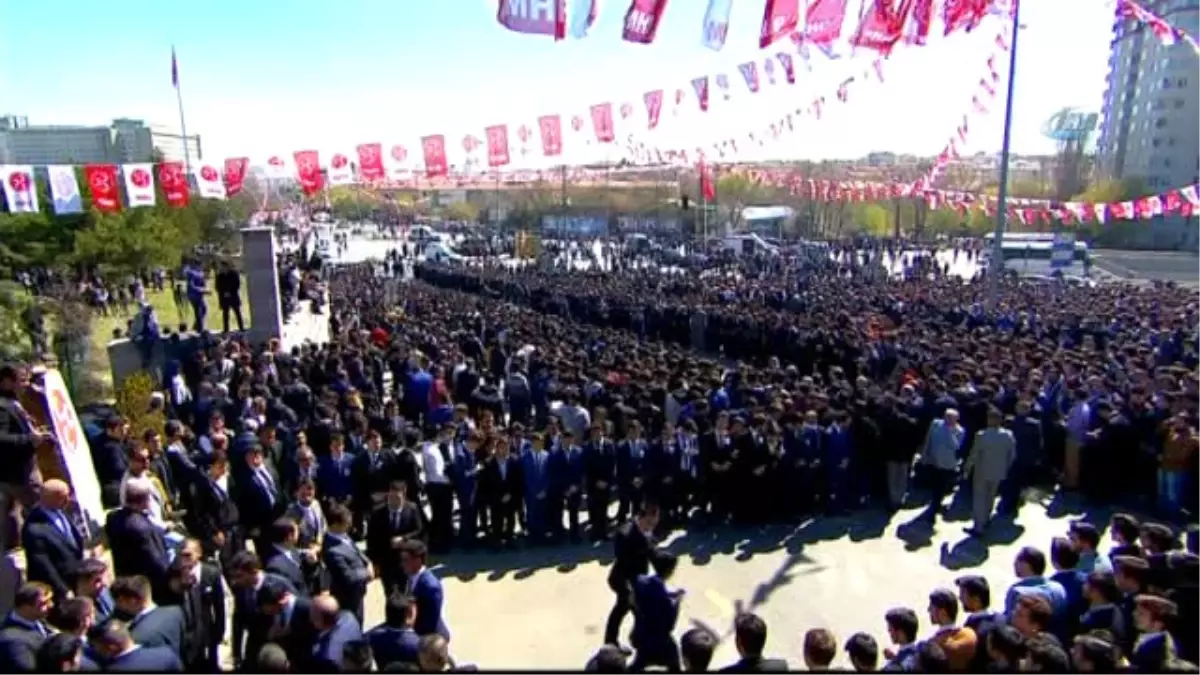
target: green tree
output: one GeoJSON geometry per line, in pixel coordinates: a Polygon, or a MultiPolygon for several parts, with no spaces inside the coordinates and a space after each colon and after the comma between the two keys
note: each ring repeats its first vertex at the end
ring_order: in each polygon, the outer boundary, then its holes
{"type": "Polygon", "coordinates": [[[452,220],[470,223],[478,222],[480,211],[479,207],[472,203],[465,201],[458,201],[446,206],[444,214],[446,218],[452,220]]]}

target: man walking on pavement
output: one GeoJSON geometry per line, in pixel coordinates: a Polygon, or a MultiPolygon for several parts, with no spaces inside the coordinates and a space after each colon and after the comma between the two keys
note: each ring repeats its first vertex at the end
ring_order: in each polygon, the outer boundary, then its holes
{"type": "Polygon", "coordinates": [[[1006,477],[1016,458],[1016,443],[1014,435],[1009,429],[1002,427],[1003,416],[999,409],[990,406],[987,416],[987,427],[977,432],[970,454],[964,467],[964,475],[972,475],[972,504],[973,526],[966,531],[972,536],[982,536],[991,519],[994,502],[1002,482],[1006,477]]]}

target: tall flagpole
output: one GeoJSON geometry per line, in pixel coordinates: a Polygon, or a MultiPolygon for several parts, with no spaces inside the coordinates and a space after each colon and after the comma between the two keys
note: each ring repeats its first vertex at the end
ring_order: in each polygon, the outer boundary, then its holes
{"type": "Polygon", "coordinates": [[[1006,226],[1010,153],[1011,149],[1011,132],[1015,83],[1015,71],[1017,63],[1017,44],[1020,27],[1019,9],[1020,0],[1012,0],[1011,19],[1012,23],[1009,47],[1009,69],[1006,96],[998,191],[998,202],[995,223],[992,257],[988,271],[988,287],[987,302],[992,309],[997,305],[1001,280],[1005,267],[1003,255],[1003,237],[1006,226]]]}
{"type": "Polygon", "coordinates": [[[179,80],[176,56],[174,47],[172,45],[172,58],[171,62],[172,74],[172,82],[177,94],[177,102],[178,108],[186,174],[191,181],[192,173],[190,159],[190,151],[188,145],[188,141],[181,90],[179,80]]]}

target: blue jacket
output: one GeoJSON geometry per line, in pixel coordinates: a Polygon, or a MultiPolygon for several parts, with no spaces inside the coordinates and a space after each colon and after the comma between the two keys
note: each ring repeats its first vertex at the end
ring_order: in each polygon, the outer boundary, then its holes
{"type": "Polygon", "coordinates": [[[679,603],[670,593],[662,579],[654,575],[640,575],[633,584],[634,598],[634,626],[631,637],[631,642],[636,649],[652,651],[670,643],[679,615],[679,603]]]}
{"type": "Polygon", "coordinates": [[[351,496],[353,492],[353,484],[351,478],[354,455],[345,452],[340,459],[336,459],[331,455],[320,458],[318,466],[317,479],[321,496],[338,501],[343,501],[351,496]]]}
{"type": "Polygon", "coordinates": [[[560,445],[550,452],[547,465],[550,485],[550,492],[555,495],[561,496],[565,494],[568,487],[574,485],[580,493],[583,489],[584,477],[584,457],[583,450],[578,447],[564,448],[560,445]]]}
{"type": "Polygon", "coordinates": [[[642,439],[636,440],[623,440],[618,445],[617,453],[616,472],[618,483],[621,487],[630,487],[635,477],[644,478],[646,474],[646,456],[648,444],[642,439]]]}
{"type": "Polygon", "coordinates": [[[469,503],[476,499],[478,484],[478,469],[475,455],[460,443],[452,443],[451,448],[451,464],[447,467],[447,471],[454,485],[460,504],[465,501],[469,503]]]}
{"type": "Polygon", "coordinates": [[[440,580],[430,570],[423,570],[418,575],[413,585],[411,595],[417,605],[417,616],[414,628],[418,635],[437,633],[449,640],[450,633],[443,619],[444,599],[444,592],[440,580]]]}
{"type": "Polygon", "coordinates": [[[365,636],[371,647],[376,666],[382,671],[386,670],[389,665],[396,663],[417,664],[419,645],[419,635],[411,628],[395,628],[385,624],[377,626],[369,630],[365,636]]]}
{"type": "Polygon", "coordinates": [[[851,460],[853,453],[850,431],[847,427],[841,426],[835,428],[831,426],[825,433],[825,441],[826,467],[831,470],[846,470],[841,468],[842,463],[851,460]]]}
{"type": "Polygon", "coordinates": [[[180,660],[176,653],[167,647],[137,647],[132,651],[107,661],[104,665],[105,672],[182,672],[183,668],[180,660]]]}
{"type": "Polygon", "coordinates": [[[548,463],[549,465],[549,454],[546,450],[536,451],[531,448],[526,448],[522,453],[521,460],[526,498],[531,499],[542,493],[548,493],[550,485],[548,463]]]}

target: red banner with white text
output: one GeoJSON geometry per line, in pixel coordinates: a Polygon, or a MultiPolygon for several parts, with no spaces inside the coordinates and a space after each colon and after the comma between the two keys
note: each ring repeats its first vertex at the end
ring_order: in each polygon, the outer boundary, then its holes
{"type": "Polygon", "coordinates": [[[178,208],[186,207],[189,203],[190,191],[183,162],[171,161],[158,164],[158,181],[163,190],[164,196],[168,206],[178,208]]]}
{"type": "Polygon", "coordinates": [[[93,206],[99,211],[108,213],[119,212],[121,208],[116,165],[108,164],[101,164],[97,165],[86,165],[84,169],[85,177],[90,188],[93,206]]]}
{"type": "Polygon", "coordinates": [[[507,125],[500,124],[486,127],[485,134],[487,141],[488,165],[494,168],[510,164],[510,158],[507,125]]]}
{"type": "Polygon", "coordinates": [[[444,135],[423,136],[421,140],[425,166],[426,176],[430,178],[447,176],[449,170],[444,135]]]}
{"type": "Polygon", "coordinates": [[[244,188],[245,180],[249,166],[249,158],[241,157],[243,158],[227,158],[224,163],[223,180],[225,187],[227,197],[232,197],[240,193],[244,188]]]}
{"type": "Polygon", "coordinates": [[[615,137],[615,132],[613,124],[612,107],[611,103],[603,103],[591,106],[591,115],[593,124],[593,128],[597,139],[600,143],[609,143],[614,141],[615,137]]]}
{"type": "Polygon", "coordinates": [[[382,147],[382,143],[365,143],[358,145],[356,149],[358,158],[358,175],[360,180],[371,182],[385,179],[386,171],[384,164],[382,147]]]}
{"type": "Polygon", "coordinates": [[[649,44],[653,41],[667,5],[668,0],[632,0],[626,14],[622,39],[628,42],[639,44],[649,44]]]}
{"type": "Polygon", "coordinates": [[[801,0],[767,0],[765,5],[763,21],[760,34],[759,44],[760,48],[766,48],[783,37],[795,31],[799,22],[801,0]]]}
{"type": "Polygon", "coordinates": [[[562,151],[562,130],[561,117],[558,115],[546,115],[539,117],[538,122],[543,154],[548,157],[561,155],[562,151]]]}
{"type": "Polygon", "coordinates": [[[836,40],[840,36],[847,9],[847,0],[809,0],[806,18],[806,26],[802,34],[803,41],[818,45],[828,44],[836,40]]]}
{"type": "Polygon", "coordinates": [[[321,171],[318,152],[314,150],[303,150],[294,152],[294,159],[296,164],[297,178],[302,191],[306,196],[310,196],[320,191],[324,186],[324,180],[321,171]]]}

